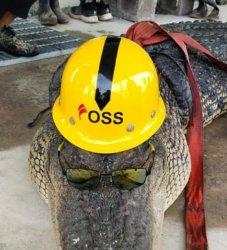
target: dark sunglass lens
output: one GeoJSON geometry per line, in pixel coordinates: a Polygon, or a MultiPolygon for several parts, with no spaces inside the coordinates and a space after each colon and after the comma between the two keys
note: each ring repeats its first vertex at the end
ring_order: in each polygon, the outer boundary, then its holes
{"type": "Polygon", "coordinates": [[[129,190],[140,186],[143,185],[146,179],[147,174],[146,173],[146,169],[126,169],[122,170],[117,170],[112,172],[113,184],[117,187],[121,189],[127,189],[129,190]]]}
{"type": "Polygon", "coordinates": [[[99,183],[100,179],[100,177],[99,172],[93,170],[79,169],[68,169],[67,172],[66,176],[69,183],[71,185],[79,189],[93,189],[97,187],[99,183]]]}

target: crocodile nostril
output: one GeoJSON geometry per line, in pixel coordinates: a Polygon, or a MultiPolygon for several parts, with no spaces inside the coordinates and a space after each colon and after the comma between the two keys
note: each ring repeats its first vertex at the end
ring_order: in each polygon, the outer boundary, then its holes
{"type": "Polygon", "coordinates": [[[101,175],[101,187],[107,187],[112,186],[112,178],[111,174],[107,174],[109,175],[101,175]]]}

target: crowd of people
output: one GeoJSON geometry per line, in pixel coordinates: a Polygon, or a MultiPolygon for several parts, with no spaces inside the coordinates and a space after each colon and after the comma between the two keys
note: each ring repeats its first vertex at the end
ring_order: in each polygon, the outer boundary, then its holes
{"type": "MultiPolygon", "coordinates": [[[[68,14],[64,13],[59,4],[59,0],[39,0],[39,5],[38,14],[41,24],[50,26],[58,24],[64,24],[69,22],[69,16],[72,18],[81,20],[88,23],[95,23],[101,21],[107,21],[113,18],[108,4],[103,1],[105,0],[80,0],[80,4],[77,6],[71,7],[68,14]]],[[[13,29],[10,25],[16,17],[27,18],[29,10],[32,5],[36,0],[0,0],[0,51],[2,51],[19,56],[36,56],[39,52],[37,46],[31,44],[17,37],[13,29]]],[[[223,4],[227,3],[227,0],[198,0],[199,3],[197,8],[193,10],[190,16],[194,18],[202,18],[207,17],[211,19],[217,19],[219,14],[219,9],[217,4],[223,4]],[[213,10],[208,14],[208,10],[207,5],[213,6],[213,10]]],[[[177,0],[172,4],[168,4],[166,9],[165,4],[161,4],[166,0],[159,0],[157,5],[156,12],[164,14],[173,14],[177,0]]]]}
{"type": "MultiPolygon", "coordinates": [[[[110,20],[113,18],[109,8],[109,5],[107,4],[102,0],[81,0],[79,5],[74,7],[70,8],[69,12],[69,16],[75,19],[80,19],[85,22],[90,23],[95,23],[99,21],[105,21],[110,20]]],[[[58,23],[62,24],[67,23],[69,22],[69,18],[61,9],[59,5],[59,1],[57,0],[39,0],[39,8],[38,13],[41,24],[50,26],[55,25],[58,23]]]]}

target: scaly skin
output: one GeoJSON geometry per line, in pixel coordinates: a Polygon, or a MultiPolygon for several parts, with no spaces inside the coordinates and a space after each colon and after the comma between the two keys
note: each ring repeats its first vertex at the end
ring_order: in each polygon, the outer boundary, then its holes
{"type": "MultiPolygon", "coordinates": [[[[142,166],[145,162],[145,167],[152,165],[152,170],[144,185],[131,191],[121,191],[111,185],[109,179],[104,179],[96,190],[80,191],[68,185],[59,165],[57,157],[57,148],[62,139],[54,125],[50,116],[37,132],[33,141],[30,152],[29,163],[31,175],[41,194],[49,203],[57,241],[58,245],[64,250],[79,249],[97,249],[101,250],[114,249],[129,250],[133,249],[137,250],[160,249],[162,226],[165,211],[176,199],[183,190],[188,180],[190,172],[190,159],[185,134],[191,108],[192,98],[184,70],[182,56],[176,47],[172,42],[166,42],[162,44],[146,48],[152,56],[158,69],[160,77],[160,88],[161,94],[165,101],[167,112],[167,118],[158,132],[148,140],[156,147],[154,160],[147,141],[136,148],[118,154],[97,154],[88,152],[78,148],[66,142],[62,153],[71,166],[84,166],[101,171],[142,166]]],[[[218,116],[227,111],[227,73],[212,64],[192,50],[190,54],[192,65],[200,87],[203,110],[203,122],[205,126],[218,116]]],[[[171,30],[175,29],[189,33],[209,47],[219,58],[226,59],[220,48],[226,41],[224,35],[227,28],[227,24],[215,23],[191,23],[183,23],[166,25],[167,29],[171,30]]],[[[64,65],[60,65],[53,78],[50,87],[50,105],[52,105],[59,92],[60,78],[64,65]]]]}

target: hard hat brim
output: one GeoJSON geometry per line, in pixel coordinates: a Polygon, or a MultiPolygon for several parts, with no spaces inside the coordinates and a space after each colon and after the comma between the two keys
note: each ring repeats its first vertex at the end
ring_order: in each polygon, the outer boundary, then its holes
{"type": "Polygon", "coordinates": [[[74,124],[70,124],[69,119],[64,116],[61,110],[59,102],[59,96],[55,102],[52,111],[52,116],[55,124],[58,130],[63,137],[75,146],[88,151],[95,153],[108,154],[117,153],[131,149],[147,141],[150,137],[156,133],[163,123],[165,118],[166,112],[165,106],[163,101],[160,96],[159,101],[158,109],[155,115],[155,117],[151,118],[150,124],[146,124],[146,128],[143,129],[134,133],[134,132],[130,134],[130,138],[129,136],[106,141],[101,140],[97,140],[97,138],[92,138],[91,134],[86,136],[82,135],[79,130],[77,134],[76,124],[76,120],[74,124]]]}

